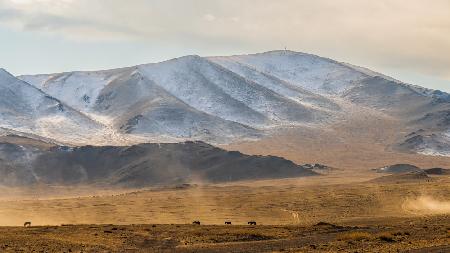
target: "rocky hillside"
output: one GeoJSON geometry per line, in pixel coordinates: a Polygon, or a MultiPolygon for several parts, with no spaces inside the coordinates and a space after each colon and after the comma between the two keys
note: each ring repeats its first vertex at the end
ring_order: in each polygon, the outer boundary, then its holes
{"type": "Polygon", "coordinates": [[[31,139],[15,136],[0,137],[0,185],[15,186],[21,186],[37,184],[64,185],[71,185],[84,184],[102,186],[139,187],[188,183],[229,182],[244,180],[267,179],[297,177],[318,175],[309,168],[297,165],[290,161],[279,157],[267,156],[250,156],[234,151],[229,152],[202,142],[193,142],[158,144],[142,144],[130,146],[90,146],[70,147],[54,145],[31,139]]]}

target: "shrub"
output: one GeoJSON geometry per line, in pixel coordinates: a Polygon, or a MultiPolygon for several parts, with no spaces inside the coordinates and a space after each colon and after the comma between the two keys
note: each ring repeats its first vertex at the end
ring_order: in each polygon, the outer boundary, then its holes
{"type": "Polygon", "coordinates": [[[379,239],[386,242],[394,242],[395,240],[393,235],[389,233],[383,233],[378,235],[378,239],[379,239]]]}

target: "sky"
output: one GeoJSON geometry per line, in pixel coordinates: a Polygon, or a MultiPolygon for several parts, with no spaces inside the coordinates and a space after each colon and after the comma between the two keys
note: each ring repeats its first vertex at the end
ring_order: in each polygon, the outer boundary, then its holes
{"type": "Polygon", "coordinates": [[[450,92],[450,1],[445,0],[289,0],[69,0],[0,0],[0,66],[15,75],[59,72],[78,70],[96,70],[130,66],[144,63],[157,62],[186,55],[196,54],[202,56],[245,54],[288,48],[290,50],[310,53],[369,68],[405,82],[450,92]]]}

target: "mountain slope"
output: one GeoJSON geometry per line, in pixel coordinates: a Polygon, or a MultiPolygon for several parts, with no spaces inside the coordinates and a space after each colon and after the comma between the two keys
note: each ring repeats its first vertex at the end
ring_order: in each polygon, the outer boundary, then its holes
{"type": "MultiPolygon", "coordinates": [[[[168,138],[197,139],[220,142],[225,142],[235,138],[254,138],[258,136],[258,131],[250,127],[197,110],[173,95],[142,74],[137,68],[126,68],[118,70],[93,72],[66,73],[47,76],[28,77],[24,78],[53,95],[64,97],[73,94],[69,102],[83,112],[109,125],[112,129],[125,134],[139,135],[145,137],[160,138],[164,135],[168,138]],[[93,86],[91,82],[96,82],[97,89],[89,89],[85,87],[93,86]]],[[[249,118],[262,117],[256,112],[241,112],[249,118]]],[[[236,108],[235,110],[236,115],[240,113],[236,108]]]]}
{"type": "Polygon", "coordinates": [[[227,69],[215,64],[208,60],[197,56],[188,56],[157,64],[144,65],[139,67],[142,73],[169,92],[195,108],[220,117],[230,120],[253,126],[269,125],[274,122],[299,122],[312,121],[314,117],[321,117],[321,112],[295,102],[257,83],[242,77],[227,69]],[[234,108],[229,108],[231,104],[234,108]]]}
{"type": "Polygon", "coordinates": [[[69,142],[74,142],[87,140],[102,129],[101,125],[75,110],[31,85],[23,81],[16,78],[4,70],[0,69],[0,128],[17,130],[26,133],[34,134],[49,138],[62,139],[69,142]]]}
{"type": "MultiPolygon", "coordinates": [[[[223,57],[212,57],[211,60],[240,73],[248,78],[255,78],[253,72],[285,82],[282,92],[287,96],[300,96],[285,87],[295,87],[325,96],[331,100],[339,98],[336,102],[344,101],[354,106],[361,106],[376,110],[403,122],[405,131],[410,129],[411,133],[399,139],[399,143],[393,147],[398,150],[418,152],[426,154],[450,156],[450,124],[448,124],[448,115],[450,115],[450,95],[444,92],[427,89],[418,86],[406,84],[378,73],[352,65],[313,55],[288,51],[274,51],[260,54],[223,57]],[[410,138],[419,128],[424,132],[420,135],[410,138]]],[[[258,79],[259,81],[273,87],[269,81],[258,79]]],[[[316,105],[320,99],[312,98],[316,105]]],[[[351,106],[345,109],[351,114],[351,106]]],[[[280,89],[279,85],[274,89],[280,89]]]]}
{"type": "Polygon", "coordinates": [[[213,57],[219,61],[225,59],[230,60],[252,68],[262,73],[273,76],[290,84],[310,91],[315,93],[332,95],[339,94],[351,87],[368,76],[366,74],[351,68],[345,65],[327,58],[319,57],[314,55],[289,51],[272,51],[264,53],[248,55],[244,55],[225,57],[213,57]]]}
{"type": "Polygon", "coordinates": [[[355,112],[364,109],[366,116],[389,118],[401,126],[397,142],[386,147],[409,152],[436,151],[437,155],[450,153],[447,136],[450,129],[447,123],[447,117],[450,110],[450,94],[407,84],[367,69],[309,54],[286,51],[272,51],[258,54],[215,57],[186,56],[162,62],[112,70],[85,72],[72,72],[46,75],[24,76],[19,77],[91,118],[105,124],[108,130],[120,135],[122,139],[137,142],[169,140],[202,140],[214,143],[230,143],[247,139],[254,140],[288,127],[294,127],[327,130],[330,126],[354,120],[355,112]],[[417,133],[421,128],[424,133],[415,139],[424,140],[419,142],[409,140],[411,133],[417,133]]]}
{"type": "Polygon", "coordinates": [[[420,113],[433,110],[441,105],[438,104],[448,102],[449,94],[406,84],[373,71],[313,55],[288,51],[272,51],[266,53],[224,57],[210,57],[211,60],[242,74],[247,78],[254,78],[255,73],[266,76],[265,80],[259,79],[259,83],[268,85],[275,89],[281,89],[284,94],[300,100],[308,99],[316,103],[320,102],[324,105],[323,101],[319,95],[325,95],[329,100],[335,97],[341,97],[346,101],[376,109],[382,109],[392,113],[398,113],[410,112],[416,116],[420,113]],[[267,81],[268,77],[274,78],[283,83],[284,87],[276,86],[267,81]],[[293,96],[293,88],[297,89],[293,96]],[[309,95],[305,90],[310,91],[309,95]]]}
{"type": "MultiPolygon", "coordinates": [[[[248,79],[207,59],[196,56],[188,56],[160,63],[142,65],[135,67],[104,71],[90,72],[73,72],[48,75],[24,76],[20,78],[38,87],[49,94],[62,100],[85,114],[106,124],[111,128],[123,133],[146,137],[165,136],[180,139],[197,139],[214,142],[227,142],[244,138],[258,138],[262,130],[279,126],[286,126],[306,124],[318,124],[331,120],[331,111],[339,111],[339,106],[327,98],[295,88],[296,92],[307,98],[305,102],[284,96],[282,92],[267,87],[253,80],[248,79]],[[311,105],[317,101],[316,105],[311,105]]],[[[273,85],[284,86],[283,81],[273,79],[273,85]]]]}

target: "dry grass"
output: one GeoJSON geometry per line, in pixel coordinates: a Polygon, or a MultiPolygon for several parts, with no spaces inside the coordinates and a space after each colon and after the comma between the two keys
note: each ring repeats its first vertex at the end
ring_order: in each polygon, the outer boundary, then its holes
{"type": "Polygon", "coordinates": [[[278,180],[224,185],[202,185],[176,189],[167,188],[98,196],[36,200],[0,201],[0,224],[21,226],[24,221],[31,221],[34,227],[27,229],[20,227],[0,227],[0,252],[36,251],[55,252],[113,252],[266,252],[276,251],[301,252],[337,252],[343,249],[361,252],[368,248],[376,252],[387,252],[434,247],[444,252],[450,244],[450,234],[446,228],[450,227],[450,215],[416,214],[403,209],[403,202],[425,194],[444,200],[450,198],[450,178],[440,177],[432,182],[412,182],[400,184],[373,184],[348,180],[342,172],[321,178],[278,180]],[[36,225],[57,224],[117,224],[115,225],[74,225],[36,227],[36,225]],[[202,225],[196,226],[189,224],[194,220],[200,220],[202,225]],[[257,222],[258,226],[246,226],[251,219],[257,222]],[[232,221],[233,225],[223,225],[225,220],[232,221]],[[131,225],[127,224],[155,224],[151,225],[131,225]]]}
{"type": "Polygon", "coordinates": [[[23,225],[23,221],[31,221],[33,225],[88,224],[150,224],[189,224],[195,220],[199,220],[204,224],[213,224],[222,225],[226,220],[232,221],[233,225],[246,225],[248,221],[255,220],[258,224],[289,225],[311,225],[323,221],[333,223],[347,222],[373,218],[393,216],[402,217],[427,214],[422,211],[416,213],[416,209],[405,209],[403,203],[416,199],[424,194],[440,199],[450,199],[450,179],[443,177],[432,182],[426,182],[382,185],[365,183],[344,183],[347,179],[333,174],[323,178],[312,179],[315,183],[311,184],[304,179],[257,182],[253,184],[210,186],[195,186],[184,189],[149,190],[113,195],[38,200],[34,199],[14,201],[0,201],[0,225],[23,225]],[[336,181],[330,180],[336,176],[336,181]]]}
{"type": "Polygon", "coordinates": [[[358,232],[351,232],[340,234],[337,237],[338,240],[349,241],[354,241],[369,240],[375,237],[369,233],[367,232],[362,232],[356,231],[358,232]]]}
{"type": "Polygon", "coordinates": [[[386,242],[394,242],[395,240],[395,236],[388,232],[385,232],[381,233],[375,236],[379,239],[386,242]]]}
{"type": "Polygon", "coordinates": [[[220,252],[334,252],[403,252],[415,249],[424,249],[416,252],[430,252],[430,247],[438,252],[448,252],[450,248],[450,238],[443,236],[442,224],[450,224],[449,216],[435,216],[420,218],[394,218],[372,219],[366,221],[363,226],[356,227],[337,224],[324,223],[312,226],[268,226],[260,225],[256,226],[194,225],[95,225],[49,226],[25,228],[21,227],[0,227],[0,252],[220,252]],[[408,231],[407,241],[402,231],[408,231]]]}

